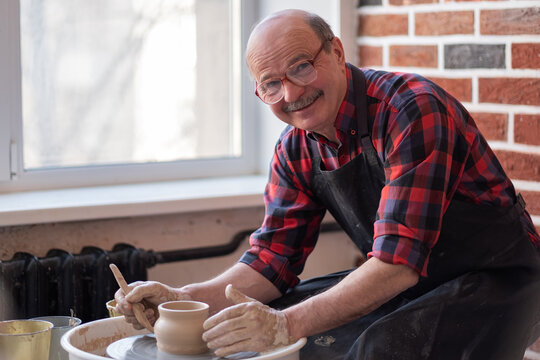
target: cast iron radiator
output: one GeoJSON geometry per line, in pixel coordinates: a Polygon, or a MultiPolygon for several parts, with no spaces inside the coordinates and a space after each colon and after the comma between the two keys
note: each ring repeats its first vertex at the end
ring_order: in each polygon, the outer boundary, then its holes
{"type": "MultiPolygon", "coordinates": [[[[128,283],[139,280],[147,280],[147,269],[158,264],[228,255],[234,252],[240,245],[254,230],[247,230],[236,233],[229,242],[222,245],[159,252],[139,249],[127,244],[116,244],[110,252],[96,247],[84,247],[79,254],[73,254],[57,249],[52,249],[41,259],[28,253],[18,252],[9,261],[0,261],[0,320],[21,319],[39,316],[56,315],[70,315],[71,311],[84,322],[109,317],[105,303],[113,298],[118,286],[109,268],[110,263],[116,264],[128,283]]],[[[321,232],[341,230],[338,224],[325,222],[321,228],[321,232]]]]}

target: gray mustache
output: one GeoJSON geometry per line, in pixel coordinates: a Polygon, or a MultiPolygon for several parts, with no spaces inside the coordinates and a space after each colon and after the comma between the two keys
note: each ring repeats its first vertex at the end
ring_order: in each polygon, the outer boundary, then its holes
{"type": "Polygon", "coordinates": [[[294,111],[300,110],[310,105],[321,96],[324,94],[323,90],[319,89],[314,92],[313,93],[306,96],[302,97],[296,101],[291,103],[287,103],[283,104],[282,109],[286,113],[294,111]]]}

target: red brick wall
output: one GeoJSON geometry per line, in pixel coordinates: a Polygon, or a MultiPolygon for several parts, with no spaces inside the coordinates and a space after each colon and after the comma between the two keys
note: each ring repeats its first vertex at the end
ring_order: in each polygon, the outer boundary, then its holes
{"type": "MultiPolygon", "coordinates": [[[[459,99],[472,114],[478,126],[488,140],[517,189],[523,195],[536,227],[540,232],[540,3],[536,0],[511,1],[437,0],[360,0],[357,9],[358,19],[356,64],[360,66],[392,71],[416,72],[430,78],[459,99]]],[[[525,359],[540,359],[540,338],[526,353],[525,359]]]]}
{"type": "Polygon", "coordinates": [[[433,80],[459,99],[471,113],[519,191],[523,194],[536,227],[540,230],[540,3],[536,0],[511,1],[437,0],[360,0],[357,9],[357,42],[356,65],[392,71],[402,71],[419,73],[433,80]]]}

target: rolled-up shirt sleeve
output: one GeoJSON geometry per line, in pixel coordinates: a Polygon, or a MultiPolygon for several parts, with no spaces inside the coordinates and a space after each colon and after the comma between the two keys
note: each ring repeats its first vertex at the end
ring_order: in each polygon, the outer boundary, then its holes
{"type": "Polygon", "coordinates": [[[313,199],[312,193],[306,189],[301,177],[303,168],[309,171],[310,160],[306,158],[294,159],[289,159],[283,148],[284,144],[280,141],[276,146],[271,164],[269,180],[266,186],[264,197],[266,211],[262,226],[250,236],[250,242],[251,248],[241,257],[240,261],[247,264],[267,278],[284,294],[288,288],[294,287],[299,281],[298,275],[302,272],[308,255],[312,252],[317,240],[321,221],[325,213],[325,209],[313,199]],[[296,168],[293,172],[290,167],[296,168]]]}
{"type": "Polygon", "coordinates": [[[467,132],[467,123],[462,119],[455,121],[452,113],[436,97],[429,95],[418,95],[393,114],[388,124],[384,151],[385,155],[384,166],[386,181],[381,193],[381,198],[374,227],[374,242],[373,249],[368,255],[389,263],[409,266],[423,276],[427,276],[427,266],[430,253],[439,236],[443,216],[458,185],[457,180],[463,173],[471,142],[474,141],[474,134],[467,132]]]}

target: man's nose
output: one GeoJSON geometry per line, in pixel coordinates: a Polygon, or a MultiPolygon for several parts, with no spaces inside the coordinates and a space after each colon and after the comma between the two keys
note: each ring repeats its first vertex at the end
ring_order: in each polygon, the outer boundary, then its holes
{"type": "Polygon", "coordinates": [[[293,102],[297,100],[304,92],[305,91],[305,87],[303,86],[297,85],[289,80],[289,79],[286,78],[282,80],[283,101],[288,102],[293,102]]]}

